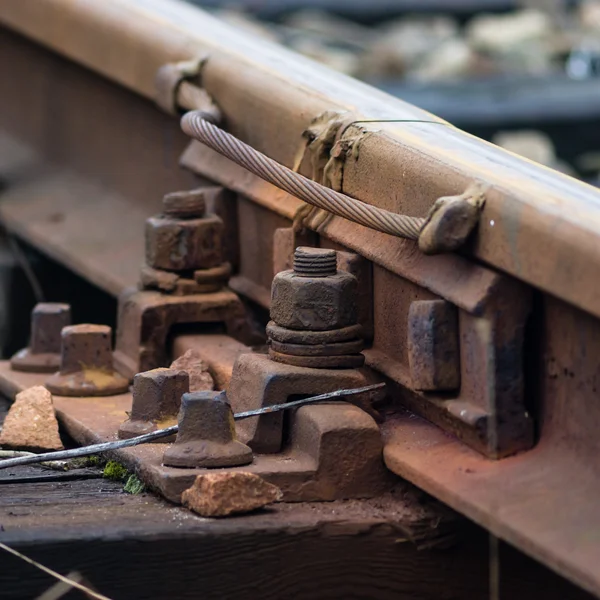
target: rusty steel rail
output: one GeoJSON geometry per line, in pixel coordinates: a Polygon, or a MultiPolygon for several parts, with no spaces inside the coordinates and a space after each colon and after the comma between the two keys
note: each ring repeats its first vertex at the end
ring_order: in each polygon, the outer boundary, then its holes
{"type": "MultiPolygon", "coordinates": [[[[204,86],[222,109],[231,132],[268,156],[291,167],[302,140],[302,134],[313,118],[327,111],[341,111],[364,123],[370,133],[360,144],[361,160],[347,160],[344,165],[344,192],[367,203],[403,214],[424,218],[435,198],[461,193],[475,180],[489,185],[486,204],[472,252],[475,257],[595,315],[600,317],[600,288],[589,284],[600,277],[600,247],[598,240],[600,196],[594,188],[520,158],[448,126],[424,123],[384,123],[401,120],[441,121],[427,113],[265,41],[252,39],[192,6],[173,0],[108,0],[104,2],[57,0],[27,0],[0,4],[0,22],[149,99],[155,97],[155,75],[163,64],[209,56],[202,77],[204,86]]],[[[402,242],[390,243],[381,259],[399,252],[402,242]]]]}
{"type": "MultiPolygon", "coordinates": [[[[436,198],[458,195],[474,183],[485,187],[485,204],[475,236],[459,255],[424,256],[413,241],[393,238],[338,217],[308,220],[307,244],[340,249],[340,259],[362,287],[359,310],[368,347],[364,352],[368,366],[397,384],[399,403],[425,418],[397,416],[383,424],[385,465],[590,591],[600,595],[600,540],[589,533],[600,524],[600,479],[596,468],[600,335],[600,195],[594,188],[524,160],[470,136],[427,113],[279,47],[234,30],[197,9],[174,0],[25,0],[0,3],[1,40],[11,58],[2,66],[13,85],[6,90],[0,112],[0,168],[9,183],[0,200],[0,219],[8,228],[117,297],[137,280],[143,253],[143,220],[158,209],[161,193],[197,186],[197,177],[175,171],[178,158],[190,171],[228,188],[215,193],[215,206],[225,220],[228,257],[235,269],[230,287],[268,308],[273,271],[285,270],[290,248],[302,235],[291,227],[303,203],[196,142],[188,143],[175,116],[161,113],[147,101],[157,99],[156,75],[164,66],[195,59],[202,66],[196,82],[213,98],[226,130],[278,163],[373,207],[419,219],[425,218],[436,198]],[[445,363],[419,344],[443,328],[457,339],[445,363]]],[[[186,89],[186,105],[204,99],[199,87],[186,89]]],[[[7,393],[15,390],[8,372],[0,386],[7,393]]],[[[139,347],[135,331],[126,339],[139,347]]]]}

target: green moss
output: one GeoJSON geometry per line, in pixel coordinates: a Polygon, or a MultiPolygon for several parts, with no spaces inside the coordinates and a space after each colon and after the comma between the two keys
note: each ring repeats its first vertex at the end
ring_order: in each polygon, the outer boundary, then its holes
{"type": "Polygon", "coordinates": [[[145,486],[141,480],[136,475],[131,473],[121,464],[115,461],[108,461],[104,467],[103,476],[104,477],[111,480],[125,482],[123,489],[125,492],[134,495],[142,493],[145,491],[145,486]]]}
{"type": "Polygon", "coordinates": [[[130,474],[128,478],[123,489],[126,492],[133,495],[142,494],[145,490],[145,486],[141,480],[134,474],[130,474]]]}
{"type": "Polygon", "coordinates": [[[129,475],[128,470],[124,466],[119,463],[115,461],[109,461],[104,468],[103,477],[115,481],[125,481],[129,475]]]}
{"type": "Polygon", "coordinates": [[[99,467],[103,466],[107,463],[106,462],[101,456],[96,455],[92,455],[85,458],[87,458],[87,464],[90,466],[94,466],[99,467]]]}

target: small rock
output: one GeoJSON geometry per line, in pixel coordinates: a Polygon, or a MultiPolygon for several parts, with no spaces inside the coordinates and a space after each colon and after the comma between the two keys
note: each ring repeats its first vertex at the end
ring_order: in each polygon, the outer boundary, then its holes
{"type": "Polygon", "coordinates": [[[9,410],[0,433],[0,445],[20,450],[37,451],[44,451],[59,450],[63,448],[58,431],[58,425],[53,406],[51,393],[44,386],[35,386],[18,393],[15,401],[9,410]]]}
{"type": "Polygon", "coordinates": [[[209,371],[208,365],[202,360],[198,352],[190,348],[180,357],[171,364],[170,368],[182,370],[187,372],[189,376],[189,382],[190,392],[209,390],[214,390],[214,381],[209,371]]]}
{"type": "Polygon", "coordinates": [[[497,15],[487,14],[482,14],[475,17],[469,22],[466,28],[467,39],[474,48],[481,50],[500,53],[511,50],[517,45],[547,40],[555,35],[554,25],[550,16],[542,11],[533,9],[527,9],[510,13],[497,15]]]}
{"type": "Polygon", "coordinates": [[[555,61],[560,53],[564,51],[565,39],[555,27],[552,19],[547,13],[533,9],[529,9],[505,14],[495,15],[485,14],[477,16],[470,21],[466,28],[466,40],[474,50],[494,57],[500,70],[511,73],[542,75],[550,73],[557,68],[555,61]]]}
{"type": "Polygon", "coordinates": [[[600,31],[600,2],[597,0],[585,0],[579,5],[578,12],[578,19],[582,28],[589,31],[600,31]]]}
{"type": "Polygon", "coordinates": [[[198,475],[193,485],[182,493],[182,504],[203,517],[219,517],[249,512],[265,506],[280,499],[282,494],[278,487],[267,482],[257,475],[247,472],[222,472],[198,475]]]}
{"type": "Polygon", "coordinates": [[[477,57],[474,51],[460,38],[453,38],[445,42],[437,49],[425,57],[409,75],[413,78],[420,81],[438,81],[449,80],[469,75],[473,72],[477,61],[477,57]]]}
{"type": "Polygon", "coordinates": [[[361,67],[361,72],[365,75],[373,76],[402,75],[414,68],[420,61],[438,48],[445,42],[457,36],[459,30],[457,22],[447,17],[440,16],[422,17],[406,18],[386,23],[378,32],[378,37],[365,53],[361,67]]]}

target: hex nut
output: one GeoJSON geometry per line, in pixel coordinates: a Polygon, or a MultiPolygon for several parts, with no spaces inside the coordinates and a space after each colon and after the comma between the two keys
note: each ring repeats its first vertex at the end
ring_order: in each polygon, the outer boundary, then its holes
{"type": "Polygon", "coordinates": [[[291,269],[277,274],[272,283],[271,319],[278,325],[289,329],[319,331],[334,329],[350,326],[357,322],[357,279],[347,272],[339,271],[334,275],[323,277],[309,277],[296,275],[291,269]]]}
{"type": "Polygon", "coordinates": [[[199,269],[208,269],[220,265],[223,261],[222,241],[224,225],[221,219],[217,215],[210,214],[203,218],[182,220],[162,215],[151,217],[146,222],[146,262],[150,267],[171,271],[193,271],[199,269]]]}

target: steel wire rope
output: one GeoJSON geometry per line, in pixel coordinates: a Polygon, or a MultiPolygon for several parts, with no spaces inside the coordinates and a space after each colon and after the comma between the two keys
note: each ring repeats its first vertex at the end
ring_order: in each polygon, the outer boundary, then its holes
{"type": "Polygon", "coordinates": [[[209,122],[201,111],[190,111],[183,116],[181,122],[182,130],[191,137],[203,143],[264,180],[312,205],[372,229],[398,237],[417,240],[426,219],[393,213],[368,204],[326,187],[280,164],[209,122]]]}

